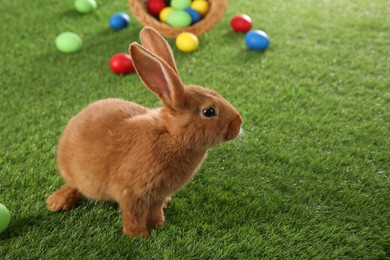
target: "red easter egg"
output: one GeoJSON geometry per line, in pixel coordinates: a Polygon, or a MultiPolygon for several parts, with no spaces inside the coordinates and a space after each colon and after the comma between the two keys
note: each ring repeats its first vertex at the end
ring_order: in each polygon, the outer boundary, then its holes
{"type": "Polygon", "coordinates": [[[146,4],[147,10],[150,14],[154,16],[158,16],[162,9],[166,7],[166,4],[164,0],[148,0],[146,4]]]}
{"type": "Polygon", "coordinates": [[[236,32],[241,32],[245,33],[249,31],[252,27],[252,22],[251,18],[247,15],[243,14],[241,14],[233,17],[233,18],[231,21],[231,25],[232,29],[236,32]]]}
{"type": "Polygon", "coordinates": [[[110,67],[112,71],[116,74],[124,74],[122,75],[128,74],[134,71],[135,70],[133,64],[132,60],[130,55],[125,53],[118,53],[111,58],[110,63],[110,67]]]}

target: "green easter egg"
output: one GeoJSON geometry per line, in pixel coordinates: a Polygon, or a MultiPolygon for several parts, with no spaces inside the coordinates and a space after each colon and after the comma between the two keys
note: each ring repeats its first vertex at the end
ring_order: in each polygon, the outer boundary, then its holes
{"type": "Polygon", "coordinates": [[[69,32],[65,32],[57,36],[57,37],[55,41],[56,46],[60,52],[69,53],[75,52],[80,50],[82,46],[82,41],[80,37],[77,34],[69,32]]]}
{"type": "Polygon", "coordinates": [[[0,203],[0,233],[1,233],[8,227],[10,220],[10,214],[8,210],[4,205],[0,203]]]}
{"type": "Polygon", "coordinates": [[[97,4],[95,0],[75,0],[74,5],[75,9],[81,13],[89,13],[95,10],[97,6],[97,4]]]}
{"type": "Polygon", "coordinates": [[[167,22],[170,26],[174,27],[178,27],[182,28],[187,27],[191,24],[191,17],[187,12],[180,10],[175,10],[168,14],[167,18],[167,22]]]}
{"type": "Polygon", "coordinates": [[[191,0],[172,0],[171,3],[171,7],[178,10],[182,10],[186,8],[189,8],[192,2],[191,0]]]}

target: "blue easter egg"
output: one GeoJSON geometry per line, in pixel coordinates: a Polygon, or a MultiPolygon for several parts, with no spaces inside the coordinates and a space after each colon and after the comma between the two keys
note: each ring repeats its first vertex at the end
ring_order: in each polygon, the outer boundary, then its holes
{"type": "Polygon", "coordinates": [[[248,32],[245,37],[245,42],[249,49],[254,50],[263,50],[267,49],[270,43],[268,35],[263,31],[259,30],[253,30],[249,32],[248,32]]]}
{"type": "Polygon", "coordinates": [[[118,12],[111,16],[109,22],[111,28],[115,30],[119,30],[124,28],[127,27],[130,21],[130,17],[125,13],[121,12],[118,12]]]}
{"type": "Polygon", "coordinates": [[[200,13],[193,9],[189,8],[185,8],[184,11],[188,13],[191,17],[191,25],[196,23],[201,20],[202,17],[200,13]]]}

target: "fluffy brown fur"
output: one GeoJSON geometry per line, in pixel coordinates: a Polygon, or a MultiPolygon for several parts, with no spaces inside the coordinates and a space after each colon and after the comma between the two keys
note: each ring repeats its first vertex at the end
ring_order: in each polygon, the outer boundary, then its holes
{"type": "Polygon", "coordinates": [[[208,149],[217,144],[237,137],[241,131],[242,118],[235,108],[214,91],[197,86],[185,86],[181,80],[169,45],[157,32],[147,27],[142,30],[140,35],[143,46],[136,43],[131,44],[130,51],[137,73],[146,86],[161,99],[163,106],[158,109],[149,109],[131,102],[118,99],[100,100],[90,105],[69,121],[59,141],[57,156],[58,168],[66,184],[47,198],[47,208],[51,211],[68,210],[75,206],[82,196],[98,200],[110,200],[118,203],[123,217],[123,230],[126,235],[148,237],[147,225],[157,229],[165,222],[163,210],[170,197],[189,181],[206,156],[208,149]],[[205,117],[201,111],[212,106],[218,114],[213,117],[205,117]]]}

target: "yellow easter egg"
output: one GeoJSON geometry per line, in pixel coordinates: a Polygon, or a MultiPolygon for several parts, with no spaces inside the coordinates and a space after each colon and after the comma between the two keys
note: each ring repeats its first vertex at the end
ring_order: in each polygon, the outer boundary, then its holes
{"type": "Polygon", "coordinates": [[[197,11],[203,16],[205,16],[207,13],[209,9],[209,2],[204,0],[194,0],[191,4],[191,8],[197,11]]]}
{"type": "Polygon", "coordinates": [[[199,41],[197,36],[191,33],[187,32],[183,32],[179,34],[176,39],[176,45],[178,49],[184,52],[191,52],[195,51],[198,47],[199,45],[199,41]]]}
{"type": "Polygon", "coordinates": [[[161,22],[167,23],[167,18],[170,13],[174,10],[172,7],[167,7],[163,8],[159,15],[159,18],[161,22]]]}

